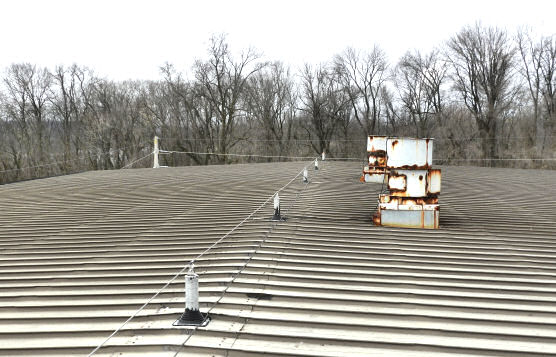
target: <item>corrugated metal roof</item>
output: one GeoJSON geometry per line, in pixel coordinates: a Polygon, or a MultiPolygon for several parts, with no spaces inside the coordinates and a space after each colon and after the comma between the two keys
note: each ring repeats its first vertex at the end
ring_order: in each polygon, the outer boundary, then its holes
{"type": "MultiPolygon", "coordinates": [[[[201,311],[213,306],[211,323],[188,337],[188,330],[171,326],[184,310],[183,277],[175,281],[103,347],[96,355],[201,356],[301,355],[322,356],[428,356],[461,355],[518,356],[556,354],[556,171],[547,171],[461,167],[443,167],[440,230],[422,230],[375,227],[370,223],[380,185],[358,183],[362,164],[325,161],[318,171],[309,170],[310,185],[304,187],[300,177],[280,194],[285,222],[273,223],[271,203],[200,259],[195,268],[200,277],[201,311]]],[[[0,355],[83,355],[89,353],[190,260],[216,241],[301,170],[304,163],[283,163],[106,171],[99,171],[0,186],[2,209],[0,220],[0,355]]]]}

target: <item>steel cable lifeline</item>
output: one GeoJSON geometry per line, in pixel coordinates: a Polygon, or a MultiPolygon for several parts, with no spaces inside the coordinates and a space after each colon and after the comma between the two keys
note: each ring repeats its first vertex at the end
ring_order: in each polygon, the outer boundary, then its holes
{"type": "MultiPolygon", "coordinates": [[[[271,155],[247,154],[223,153],[200,152],[188,151],[176,151],[160,150],[159,154],[189,154],[208,155],[221,156],[244,157],[276,158],[291,159],[308,159],[315,158],[306,156],[293,156],[271,155]]],[[[469,158],[460,159],[452,158],[434,158],[433,161],[504,161],[525,161],[529,160],[536,161],[555,161],[556,158],[479,158],[475,159],[469,158]]],[[[348,161],[365,161],[365,158],[343,157],[334,158],[332,157],[327,157],[325,161],[332,161],[336,160],[339,161],[343,160],[348,161]]]]}
{"type": "MultiPolygon", "coordinates": [[[[112,153],[127,149],[133,147],[142,146],[147,142],[142,142],[136,145],[130,145],[113,149],[109,149],[108,151],[102,152],[99,154],[103,155],[112,153]]],[[[24,157],[28,157],[28,154],[27,154],[21,152],[17,152],[13,153],[4,151],[0,151],[0,154],[4,154],[10,156],[21,154],[24,157]]],[[[58,157],[67,155],[67,153],[63,152],[57,152],[53,153],[49,153],[48,156],[53,157],[58,157]]],[[[82,150],[81,149],[82,152],[93,153],[97,150],[93,146],[89,146],[82,150]]]]}
{"type": "Polygon", "coordinates": [[[150,156],[151,155],[153,155],[153,152],[150,153],[140,158],[135,160],[128,164],[122,167],[122,169],[125,169],[129,167],[137,162],[142,160],[150,156]]]}
{"type": "MultiPolygon", "coordinates": [[[[28,169],[44,167],[52,166],[72,162],[89,158],[89,156],[85,156],[81,156],[70,160],[57,161],[50,163],[19,168],[12,169],[0,170],[0,173],[3,173],[17,171],[22,171],[28,169]]],[[[98,155],[104,155],[121,150],[128,148],[129,146],[121,148],[115,149],[110,149],[109,151],[98,153],[92,153],[98,155]]],[[[151,155],[151,153],[141,158],[121,168],[125,168],[130,165],[151,155]]],[[[63,155],[63,153],[52,154],[54,157],[63,155]]],[[[89,154],[91,153],[89,150],[89,154]]]]}
{"type": "MultiPolygon", "coordinates": [[[[228,154],[219,153],[186,151],[179,151],[159,150],[159,154],[186,154],[209,155],[221,156],[242,157],[278,158],[289,159],[312,159],[312,157],[304,156],[293,156],[271,155],[245,154],[226,153],[228,154]]],[[[432,161],[530,161],[556,161],[556,158],[474,158],[436,158],[432,161]]],[[[57,161],[51,163],[12,169],[0,170],[0,173],[4,173],[18,171],[22,171],[28,169],[52,166],[64,163],[73,162],[87,158],[85,155],[71,160],[57,161]]],[[[347,157],[335,158],[329,157],[326,160],[364,161],[364,158],[353,158],[347,157]]],[[[122,169],[130,167],[134,164],[154,154],[154,151],[123,166],[122,169]]],[[[116,149],[110,149],[109,151],[100,153],[100,155],[104,155],[131,147],[130,145],[125,147],[116,149]]],[[[60,156],[64,153],[57,153],[52,156],[60,156]]],[[[271,140],[255,140],[258,141],[273,141],[271,140]]],[[[361,141],[359,140],[343,140],[346,141],[361,141]]],[[[437,138],[434,140],[441,140],[445,138],[437,138]]]]}
{"type": "Polygon", "coordinates": [[[0,171],[0,173],[3,173],[17,171],[22,171],[28,169],[44,167],[52,166],[64,163],[72,162],[80,160],[81,160],[85,157],[81,157],[74,159],[70,160],[53,162],[51,163],[38,165],[25,167],[22,168],[8,169],[0,171]]]}
{"type": "MultiPolygon", "coordinates": [[[[556,161],[556,158],[479,158],[475,159],[469,158],[464,159],[448,158],[434,158],[433,161],[556,161]]],[[[298,156],[279,156],[240,154],[220,154],[216,153],[188,152],[165,151],[161,150],[159,154],[175,153],[207,155],[229,156],[246,157],[278,158],[291,159],[308,159],[312,157],[298,156]]],[[[46,167],[85,159],[87,157],[80,157],[75,159],[64,161],[59,161],[51,163],[26,167],[13,169],[0,170],[0,173],[4,173],[42,167],[46,167]]],[[[326,161],[365,161],[365,158],[333,158],[327,157],[326,161]]],[[[152,152],[122,167],[121,169],[125,169],[153,154],[152,152]]]]}
{"type": "MultiPolygon", "coordinates": [[[[224,153],[199,152],[187,151],[177,151],[159,150],[159,154],[188,154],[209,155],[222,156],[245,157],[250,157],[273,158],[296,159],[315,159],[315,157],[305,156],[294,156],[272,155],[246,154],[224,153]]],[[[362,158],[333,158],[327,157],[326,160],[358,160],[356,161],[365,160],[362,158]]]]}
{"type": "MultiPolygon", "coordinates": [[[[224,235],[198,255],[194,258],[179,271],[136,311],[93,350],[88,355],[89,357],[93,355],[107,342],[114,336],[135,317],[166,288],[174,281],[188,268],[204,255],[217,245],[220,243],[265,206],[276,194],[282,191],[301,175],[304,169],[311,165],[315,161],[311,161],[286,184],[276,191],[244,219],[224,235]]],[[[317,157],[312,160],[319,158],[317,157]]]]}
{"type": "MultiPolygon", "coordinates": [[[[275,222],[267,232],[265,236],[256,247],[253,253],[250,253],[248,257],[242,266],[229,282],[228,282],[220,295],[216,301],[209,306],[211,307],[207,310],[206,315],[203,321],[200,325],[194,327],[188,331],[188,335],[178,350],[173,356],[176,357],[181,351],[185,345],[197,330],[200,327],[204,324],[209,317],[210,313],[218,304],[222,299],[227,292],[227,291],[237,278],[243,272],[258,250],[266,241],[276,224],[275,222]]],[[[308,188],[310,181],[304,183],[304,189],[297,192],[295,199],[290,204],[286,210],[286,215],[289,211],[295,204],[303,192],[308,188]]],[[[236,331],[235,339],[237,339],[237,335],[239,334],[239,331],[236,331]]],[[[317,171],[315,175],[316,177],[320,171],[317,171]]]]}
{"type": "Polygon", "coordinates": [[[199,152],[187,151],[174,151],[160,150],[159,153],[162,154],[188,154],[209,155],[222,156],[245,157],[250,157],[273,158],[281,158],[302,159],[315,159],[315,157],[301,156],[291,156],[269,155],[247,154],[222,153],[199,152]]]}

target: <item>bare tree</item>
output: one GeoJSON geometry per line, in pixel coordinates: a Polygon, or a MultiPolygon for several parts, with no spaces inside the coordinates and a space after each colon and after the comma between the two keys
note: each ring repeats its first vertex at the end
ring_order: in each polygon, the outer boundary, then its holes
{"type": "Polygon", "coordinates": [[[47,161],[46,154],[50,136],[45,132],[49,129],[47,125],[47,104],[49,97],[49,88],[51,84],[50,75],[46,68],[39,68],[26,62],[25,64],[14,64],[9,67],[4,82],[8,92],[8,102],[7,111],[10,117],[18,123],[19,130],[19,135],[18,139],[25,148],[28,163],[35,165],[47,161]]]}
{"type": "MultiPolygon", "coordinates": [[[[211,104],[202,103],[207,101],[196,95],[194,87],[197,84],[190,83],[170,65],[166,64],[161,70],[164,80],[161,85],[155,86],[158,92],[151,100],[148,106],[149,111],[155,115],[156,121],[157,134],[162,136],[165,147],[172,146],[180,151],[193,152],[204,152],[211,151],[214,146],[212,131],[206,129],[212,118],[211,104]],[[203,111],[206,107],[210,108],[207,112],[203,111]]],[[[210,159],[209,155],[186,154],[189,158],[198,164],[208,164],[210,159]]],[[[181,161],[172,156],[173,165],[181,161]]]]}
{"type": "MultiPolygon", "coordinates": [[[[237,56],[231,54],[224,36],[213,37],[208,48],[208,56],[195,62],[190,79],[168,64],[162,67],[160,80],[115,82],[97,77],[88,69],[75,65],[68,67],[59,66],[50,70],[29,64],[15,64],[6,69],[0,81],[0,183],[82,170],[119,168],[150,153],[152,136],[161,136],[162,149],[188,153],[163,155],[163,163],[171,166],[236,161],[254,161],[254,157],[229,159],[204,153],[270,153],[282,156],[327,152],[332,155],[360,155],[362,134],[380,134],[436,136],[438,156],[449,160],[496,158],[500,155],[518,157],[533,149],[539,157],[552,153],[556,126],[556,36],[532,38],[530,34],[522,31],[517,36],[516,52],[506,32],[477,24],[463,29],[448,42],[445,57],[434,51],[429,53],[409,52],[400,59],[393,77],[383,52],[376,45],[365,52],[349,48],[321,66],[304,66],[296,79],[282,63],[267,64],[260,61],[259,55],[250,49],[237,56]],[[515,151],[516,144],[524,149],[520,154],[515,151]],[[519,67],[513,61],[520,58],[522,63],[519,67]],[[449,77],[452,87],[444,85],[449,77]],[[522,76],[513,75],[518,68],[522,76]]],[[[514,167],[547,167],[555,165],[553,161],[520,161],[495,161],[514,167]]],[[[134,165],[148,166],[147,159],[134,165]]]]}
{"type": "Polygon", "coordinates": [[[88,71],[74,64],[68,68],[61,66],[57,66],[52,73],[52,84],[49,97],[53,119],[61,125],[61,138],[63,149],[63,161],[62,170],[67,173],[71,170],[71,167],[80,164],[75,162],[80,155],[83,148],[82,129],[82,115],[84,111],[84,103],[81,96],[82,92],[81,88],[85,85],[84,81],[88,71]]]}
{"type": "Polygon", "coordinates": [[[24,160],[29,159],[31,155],[31,131],[27,123],[27,98],[22,88],[9,82],[11,78],[8,76],[4,79],[6,90],[6,94],[0,93],[1,106],[0,109],[0,117],[2,125],[2,130],[0,134],[1,141],[0,146],[2,161],[2,170],[10,170],[8,175],[0,175],[0,182],[8,182],[25,177],[25,173],[20,170],[25,164],[24,160]]]}
{"type": "Polygon", "coordinates": [[[440,122],[443,103],[441,88],[447,72],[447,64],[441,59],[438,50],[434,50],[427,55],[423,55],[418,51],[412,53],[408,52],[401,59],[395,71],[396,83],[401,100],[411,119],[415,127],[415,134],[417,137],[426,136],[430,136],[431,120],[436,120],[440,122]]]}
{"type": "Polygon", "coordinates": [[[541,87],[542,83],[541,62],[543,48],[542,47],[542,38],[540,43],[534,43],[530,36],[530,33],[522,29],[517,33],[517,43],[522,62],[521,70],[520,71],[522,75],[526,80],[529,93],[533,107],[533,117],[535,128],[535,143],[537,154],[542,155],[543,147],[543,125],[541,116],[540,99],[541,87]]]}
{"type": "Polygon", "coordinates": [[[268,66],[266,70],[261,71],[251,77],[246,95],[246,101],[250,114],[263,130],[266,141],[265,146],[276,149],[273,153],[279,155],[283,155],[291,139],[293,121],[296,114],[296,96],[293,79],[290,74],[289,69],[286,69],[283,64],[279,62],[275,62],[268,66]]]}
{"type": "Polygon", "coordinates": [[[353,109],[350,104],[348,88],[343,87],[338,90],[333,97],[332,109],[333,108],[332,114],[338,123],[338,131],[337,136],[341,138],[342,145],[339,146],[344,157],[349,157],[350,139],[351,135],[350,130],[352,126],[353,118],[353,109]]]}
{"type": "Polygon", "coordinates": [[[553,139],[556,133],[556,35],[542,39],[541,71],[542,77],[542,87],[541,91],[545,112],[545,119],[544,123],[545,129],[545,146],[552,151],[553,139]]]}
{"type": "Polygon", "coordinates": [[[51,83],[51,78],[50,74],[46,68],[39,68],[33,65],[26,64],[19,68],[18,73],[21,77],[26,92],[29,99],[30,109],[33,118],[34,128],[36,135],[36,144],[38,147],[38,154],[37,159],[41,162],[47,161],[46,152],[46,147],[49,143],[49,134],[44,132],[48,130],[46,121],[47,119],[47,104],[49,101],[49,91],[51,83]]]}
{"type": "MultiPolygon", "coordinates": [[[[233,148],[241,139],[234,137],[235,130],[238,119],[242,111],[242,98],[247,81],[254,74],[261,70],[266,64],[257,61],[261,57],[252,49],[243,52],[238,59],[234,59],[228,48],[225,36],[222,35],[210,38],[209,59],[203,61],[197,60],[194,66],[195,77],[199,85],[196,89],[196,94],[206,99],[212,106],[215,116],[215,120],[213,128],[217,131],[218,143],[216,151],[221,154],[227,154],[229,149],[233,148]]],[[[221,156],[221,161],[226,162],[226,156],[221,156]]]]}
{"type": "Polygon", "coordinates": [[[306,114],[306,119],[303,123],[303,127],[309,137],[311,146],[315,152],[319,154],[324,151],[330,153],[330,141],[335,134],[340,122],[339,118],[349,101],[349,97],[345,96],[346,92],[338,80],[336,73],[325,65],[321,65],[313,69],[311,66],[306,64],[301,74],[301,85],[302,89],[301,100],[301,111],[306,114]]]}
{"type": "MultiPolygon", "coordinates": [[[[24,165],[23,156],[30,160],[32,155],[32,131],[30,125],[29,100],[27,92],[25,89],[24,78],[19,74],[20,66],[12,65],[7,71],[4,80],[6,90],[6,94],[3,98],[3,110],[8,124],[8,128],[12,134],[8,145],[16,169],[20,169],[24,165]]],[[[23,173],[16,171],[18,176],[23,173]]]]}
{"type": "Polygon", "coordinates": [[[466,106],[474,116],[482,141],[483,158],[491,159],[485,162],[493,166],[497,157],[497,127],[499,119],[503,112],[508,109],[513,92],[511,86],[512,70],[514,55],[514,48],[505,31],[495,28],[484,28],[478,23],[474,26],[466,27],[448,41],[447,59],[452,64],[454,87],[461,97],[466,106]]]}
{"type": "Polygon", "coordinates": [[[141,154],[145,154],[145,150],[150,144],[150,140],[146,139],[153,132],[144,119],[142,95],[143,89],[140,82],[129,81],[118,83],[98,79],[90,83],[84,95],[88,110],[83,118],[87,134],[87,141],[93,150],[89,152],[89,161],[94,169],[106,169],[121,168],[127,162],[135,159],[141,154]]]}
{"type": "Polygon", "coordinates": [[[385,53],[376,45],[370,52],[359,52],[352,48],[346,49],[343,54],[336,56],[334,60],[335,67],[340,76],[339,78],[348,91],[351,106],[353,110],[353,114],[356,120],[367,135],[374,134],[380,117],[381,103],[381,91],[387,79],[386,75],[388,66],[385,53]]]}
{"type": "Polygon", "coordinates": [[[394,102],[394,96],[392,92],[385,86],[381,89],[381,102],[383,103],[384,111],[384,116],[386,120],[387,131],[389,130],[389,134],[395,135],[398,131],[398,125],[399,117],[394,102]]]}

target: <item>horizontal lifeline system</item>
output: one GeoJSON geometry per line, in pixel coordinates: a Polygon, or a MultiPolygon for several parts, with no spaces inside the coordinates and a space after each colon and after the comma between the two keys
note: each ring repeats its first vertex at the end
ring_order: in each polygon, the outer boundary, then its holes
{"type": "MultiPolygon", "coordinates": [[[[166,166],[160,166],[159,161],[159,155],[176,154],[206,155],[217,156],[235,157],[258,158],[263,158],[286,159],[297,160],[314,159],[310,156],[294,156],[272,155],[248,154],[226,153],[203,152],[191,151],[185,151],[163,150],[159,149],[159,137],[155,136],[154,139],[154,151],[142,157],[137,159],[122,168],[130,168],[132,165],[153,155],[154,168],[164,167],[166,166]]],[[[488,158],[476,159],[448,159],[438,158],[434,161],[446,161],[444,160],[457,161],[525,161],[529,160],[536,161],[556,161],[556,158],[500,158],[492,159],[488,158]]],[[[362,161],[365,159],[348,157],[340,157],[334,158],[326,157],[324,151],[321,155],[322,160],[337,161],[335,160],[344,161],[362,161]]],[[[355,141],[362,141],[360,140],[352,140],[355,141]]]]}
{"type": "MultiPolygon", "coordinates": [[[[200,152],[190,151],[182,151],[160,150],[158,147],[158,142],[159,138],[155,136],[154,143],[154,150],[152,154],[155,156],[154,161],[154,168],[163,167],[159,165],[157,155],[162,154],[185,154],[208,155],[219,156],[242,157],[265,158],[273,158],[296,159],[313,159],[313,156],[295,156],[273,155],[247,154],[225,153],[200,152]]],[[[338,158],[326,158],[329,160],[362,160],[358,158],[344,158],[340,157],[338,158]]],[[[321,155],[321,160],[325,160],[327,155],[323,151],[321,155]]],[[[140,160],[144,158],[138,159],[140,160]]]]}
{"type": "MultiPolygon", "coordinates": [[[[255,248],[254,252],[250,253],[248,257],[238,271],[226,285],[224,289],[216,301],[212,303],[206,314],[205,319],[210,319],[210,313],[224,297],[231,285],[245,269],[254,256],[266,241],[276,224],[276,221],[282,221],[286,219],[283,217],[276,217],[276,203],[278,206],[278,212],[280,212],[280,206],[278,192],[274,196],[274,201],[275,215],[272,219],[273,223],[262,239],[255,248]]],[[[198,327],[204,327],[206,320],[204,320],[202,324],[194,326],[188,332],[187,336],[174,356],[177,356],[196,331],[198,327]]],[[[303,192],[309,187],[308,182],[303,181],[305,184],[302,190],[298,191],[295,198],[285,211],[286,215],[295,204],[303,192]]],[[[237,339],[239,332],[238,330],[234,333],[236,334],[235,338],[237,339]]],[[[304,168],[304,174],[309,165],[304,168]]],[[[314,163],[318,163],[318,159],[315,159],[314,163]]],[[[318,170],[317,165],[314,170],[318,170]]]]}
{"type": "MultiPolygon", "coordinates": [[[[275,158],[292,159],[307,159],[312,158],[305,156],[289,156],[269,155],[247,154],[241,154],[227,153],[227,154],[207,152],[183,151],[173,151],[159,150],[159,154],[170,154],[174,153],[181,154],[211,155],[216,156],[245,157],[275,158]]],[[[437,158],[433,160],[436,162],[440,161],[461,162],[472,162],[495,161],[503,162],[522,161],[556,161],[555,157],[535,158],[528,158],[522,157],[520,158],[463,158],[459,159],[455,158],[437,158]]],[[[5,173],[21,171],[30,169],[54,166],[77,161],[88,159],[88,156],[82,156],[68,160],[58,160],[53,162],[42,164],[17,168],[0,170],[0,173],[5,173]]],[[[136,159],[121,168],[129,168],[135,164],[153,155],[154,151],[136,159]]],[[[339,157],[337,158],[326,158],[330,161],[336,160],[355,161],[365,160],[360,158],[339,157]]],[[[123,148],[111,149],[105,152],[95,153],[97,155],[108,155],[114,152],[126,149],[124,146],[123,148]]],[[[334,140],[337,142],[360,142],[364,140],[356,139],[358,140],[334,140]]],[[[482,140],[479,138],[467,138],[463,139],[455,139],[455,141],[466,140],[464,141],[475,140],[482,140]]],[[[256,142],[272,142],[277,140],[250,140],[256,142]]],[[[49,156],[57,157],[65,155],[65,153],[56,153],[49,156]]],[[[204,141],[197,139],[181,139],[187,141],[204,141]]],[[[508,137],[515,139],[524,139],[527,137],[508,137]]],[[[309,142],[312,140],[294,140],[301,142],[309,142]]],[[[435,138],[435,141],[444,140],[453,140],[451,139],[441,139],[435,138]]]]}
{"type": "MultiPolygon", "coordinates": [[[[318,157],[310,157],[311,161],[307,164],[288,182],[270,196],[245,218],[201,253],[191,260],[157,291],[138,309],[125,321],[94,349],[90,352],[88,356],[92,356],[144,309],[165,289],[187,270],[189,272],[185,275],[186,287],[186,301],[185,312],[174,324],[174,326],[192,326],[194,331],[199,327],[207,324],[210,320],[209,313],[223,297],[231,284],[244,269],[252,258],[254,254],[250,254],[243,266],[228,284],[217,301],[212,304],[207,313],[203,314],[199,312],[198,295],[198,275],[193,272],[194,263],[223,241],[242,225],[249,220],[272,200],[274,201],[274,216],[271,220],[272,224],[264,239],[259,244],[256,250],[265,242],[270,232],[278,222],[285,220],[280,214],[280,206],[279,193],[283,191],[297,179],[301,175],[304,186],[303,190],[298,191],[294,200],[287,209],[286,212],[295,204],[303,191],[309,186],[308,173],[307,167],[314,165],[314,169],[318,171],[318,157]]],[[[192,331],[183,343],[182,348],[192,335],[192,331]]],[[[322,158],[325,157],[323,153],[322,158]]]]}
{"type": "MultiPolygon", "coordinates": [[[[40,168],[60,165],[75,162],[80,160],[84,160],[89,159],[89,156],[83,155],[69,160],[60,160],[49,163],[42,164],[11,169],[0,170],[0,173],[4,173],[22,171],[29,169],[40,168]]],[[[112,149],[104,152],[98,152],[94,151],[92,152],[88,152],[89,155],[91,154],[99,156],[109,155],[116,152],[129,148],[130,146],[124,147],[116,149],[112,149]]],[[[56,153],[48,156],[54,157],[58,157],[66,155],[66,153],[56,153]]],[[[151,153],[133,162],[134,163],[143,159],[151,155],[151,153]]],[[[18,155],[22,155],[19,152],[18,155]]],[[[141,143],[140,145],[145,144],[141,143]]]]}

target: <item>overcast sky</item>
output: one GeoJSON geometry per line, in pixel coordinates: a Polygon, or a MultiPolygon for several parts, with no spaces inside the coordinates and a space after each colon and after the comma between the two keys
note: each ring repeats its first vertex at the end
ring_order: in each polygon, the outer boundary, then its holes
{"type": "Polygon", "coordinates": [[[513,32],[520,26],[529,26],[541,34],[556,34],[556,0],[469,0],[463,1],[435,0],[373,1],[341,0],[331,1],[291,0],[208,0],[186,1],[159,0],[153,1],[93,0],[0,0],[0,67],[3,71],[12,62],[26,62],[48,66],[76,63],[90,67],[99,75],[118,80],[159,78],[159,68],[166,60],[182,71],[188,71],[195,58],[205,57],[208,40],[212,34],[226,33],[232,50],[238,51],[251,45],[263,53],[267,60],[281,60],[295,67],[305,62],[316,63],[326,61],[349,46],[361,49],[369,49],[375,44],[383,48],[393,63],[409,49],[429,50],[441,44],[464,26],[480,21],[485,25],[499,26],[513,32]]]}

